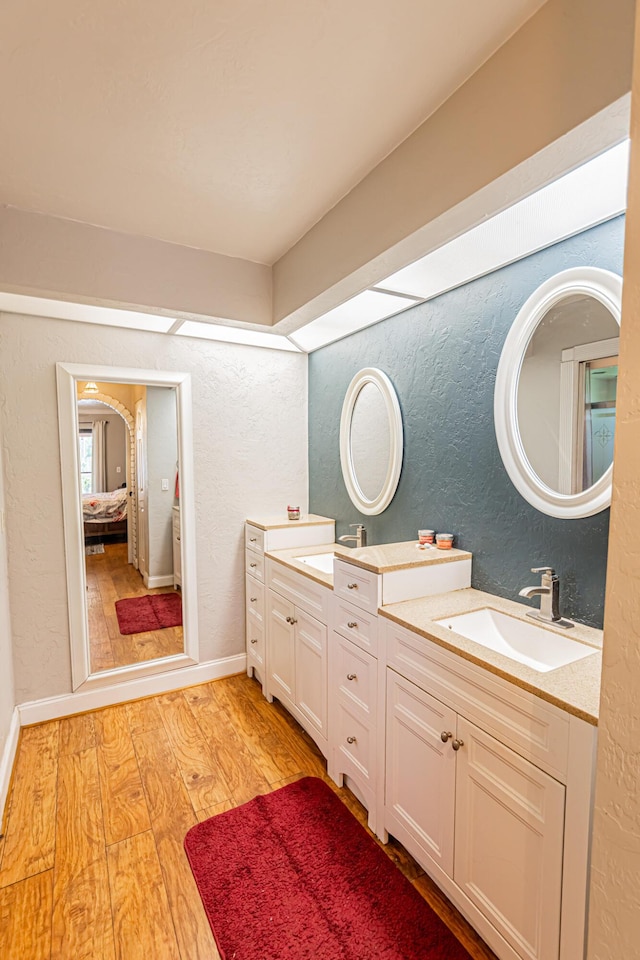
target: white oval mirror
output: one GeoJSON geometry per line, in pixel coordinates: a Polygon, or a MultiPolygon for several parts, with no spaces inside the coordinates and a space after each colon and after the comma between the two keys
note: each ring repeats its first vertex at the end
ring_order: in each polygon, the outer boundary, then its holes
{"type": "Polygon", "coordinates": [[[611,481],[615,427],[621,293],[621,277],[600,268],[582,267],[561,272],[538,287],[521,308],[505,341],[497,372],[494,403],[495,428],[500,453],[512,482],[526,500],[546,515],[567,519],[590,516],[611,505],[611,481]]]}
{"type": "Polygon", "coordinates": [[[343,477],[351,500],[362,513],[369,515],[379,514],[389,505],[395,493],[400,475],[403,451],[403,431],[399,403],[392,383],[385,374],[374,368],[367,368],[360,371],[350,383],[343,403],[340,431],[340,454],[343,477]]]}

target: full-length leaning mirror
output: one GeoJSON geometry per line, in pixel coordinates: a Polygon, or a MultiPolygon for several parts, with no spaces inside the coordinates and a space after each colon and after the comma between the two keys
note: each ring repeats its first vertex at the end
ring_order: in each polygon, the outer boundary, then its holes
{"type": "Polygon", "coordinates": [[[521,308],[506,339],[497,371],[494,408],[495,426],[499,449],[509,476],[523,497],[541,512],[559,518],[587,517],[609,507],[615,430],[621,293],[622,279],[611,272],[589,266],[561,272],[538,287],[521,308]]]}
{"type": "Polygon", "coordinates": [[[400,409],[395,389],[386,374],[376,368],[364,368],[354,377],[347,390],[343,404],[340,428],[340,454],[343,477],[351,500],[362,514],[377,515],[387,507],[393,498],[399,481],[403,454],[403,429],[400,409]]]}
{"type": "Polygon", "coordinates": [[[72,662],[73,687],[104,685],[198,662],[194,533],[190,379],[188,374],[57,363],[58,394],[66,558],[72,662]]]}

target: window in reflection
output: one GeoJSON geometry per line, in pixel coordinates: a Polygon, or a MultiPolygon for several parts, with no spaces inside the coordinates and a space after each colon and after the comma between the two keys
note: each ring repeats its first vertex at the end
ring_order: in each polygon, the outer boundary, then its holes
{"type": "Polygon", "coordinates": [[[579,435],[582,439],[582,489],[587,489],[600,479],[613,461],[613,449],[615,432],[618,367],[618,356],[583,362],[580,379],[584,385],[582,393],[581,416],[583,422],[579,429],[579,435]]]}

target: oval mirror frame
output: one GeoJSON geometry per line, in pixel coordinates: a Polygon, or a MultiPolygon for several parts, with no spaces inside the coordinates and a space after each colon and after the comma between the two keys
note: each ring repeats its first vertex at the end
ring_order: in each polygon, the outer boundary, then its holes
{"type": "Polygon", "coordinates": [[[540,323],[553,306],[568,296],[583,295],[596,299],[605,306],[620,326],[622,278],[611,272],[597,267],[579,267],[560,272],[541,284],[530,296],[519,311],[506,338],[497,369],[494,397],[494,423],[498,446],[504,465],[511,480],[521,495],[533,506],[546,515],[562,519],[575,519],[591,516],[609,507],[611,502],[612,464],[595,484],[580,493],[562,494],[547,486],[534,471],[527,457],[521,438],[517,413],[517,401],[520,373],[527,349],[540,323]]]}
{"type": "Polygon", "coordinates": [[[400,477],[403,455],[403,428],[400,407],[395,389],[387,375],[375,368],[364,368],[357,373],[349,384],[343,403],[340,426],[340,458],[343,477],[350,499],[360,512],[366,515],[378,515],[388,507],[394,497],[400,477]],[[383,397],[389,425],[389,455],[386,476],[379,494],[373,499],[366,498],[359,486],[354,468],[351,447],[351,426],[354,409],[359,395],[364,386],[370,383],[376,386],[383,397]]]}

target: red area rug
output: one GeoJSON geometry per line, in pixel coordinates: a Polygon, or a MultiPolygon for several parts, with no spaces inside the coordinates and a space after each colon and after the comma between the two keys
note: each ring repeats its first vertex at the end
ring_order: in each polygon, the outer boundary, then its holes
{"type": "Polygon", "coordinates": [[[322,779],[307,777],[194,826],[186,835],[185,848],[222,960],[471,960],[468,953],[322,779]]]}
{"type": "Polygon", "coordinates": [[[150,595],[119,600],[115,604],[119,628],[122,635],[148,632],[182,625],[182,611],[181,596],[179,592],[175,591],[170,593],[150,595]]]}

